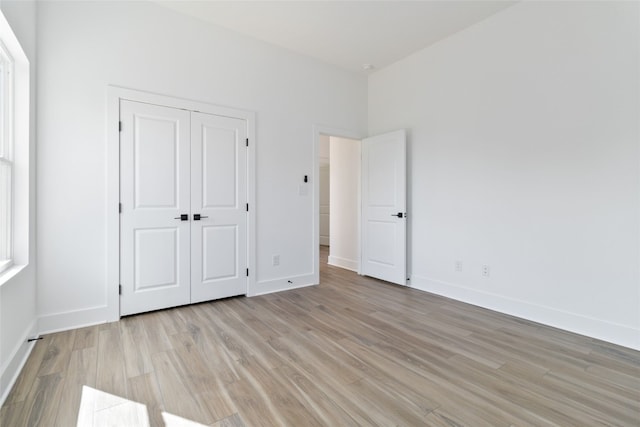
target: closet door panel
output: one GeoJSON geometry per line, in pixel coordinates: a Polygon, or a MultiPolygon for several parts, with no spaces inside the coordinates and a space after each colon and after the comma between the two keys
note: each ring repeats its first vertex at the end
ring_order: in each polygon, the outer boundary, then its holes
{"type": "Polygon", "coordinates": [[[121,163],[120,196],[122,210],[120,218],[121,315],[127,315],[190,303],[190,221],[181,221],[181,215],[190,213],[190,113],[183,110],[123,100],[120,107],[122,128],[120,142],[121,163]]]}
{"type": "Polygon", "coordinates": [[[191,177],[192,193],[191,204],[194,217],[191,228],[192,302],[196,302],[227,297],[246,293],[247,278],[247,218],[246,203],[247,199],[246,166],[247,161],[246,134],[246,124],[244,120],[193,112],[191,119],[191,177]]]}

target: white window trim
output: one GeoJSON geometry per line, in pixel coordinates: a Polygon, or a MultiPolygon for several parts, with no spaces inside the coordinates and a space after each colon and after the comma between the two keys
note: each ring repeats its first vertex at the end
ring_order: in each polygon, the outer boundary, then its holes
{"type": "Polygon", "coordinates": [[[10,258],[3,261],[0,261],[0,272],[3,272],[9,268],[13,265],[13,260],[14,259],[10,258]]]}
{"type": "Polygon", "coordinates": [[[0,273],[2,273],[13,265],[13,233],[14,201],[13,196],[14,192],[15,170],[13,158],[14,140],[13,130],[14,124],[14,104],[13,100],[14,84],[13,78],[14,74],[14,60],[10,52],[6,47],[1,38],[0,40],[0,60],[4,65],[2,69],[3,75],[1,76],[4,95],[2,109],[3,119],[2,135],[0,135],[0,162],[7,166],[9,171],[8,207],[7,218],[7,224],[0,224],[6,230],[0,230],[6,233],[7,241],[3,243],[7,246],[0,251],[0,254],[5,253],[5,257],[0,260],[0,273]]]}
{"type": "MultiPolygon", "coordinates": [[[[0,162],[8,165],[10,172],[10,176],[9,178],[10,182],[8,198],[9,199],[8,208],[7,230],[5,230],[7,234],[7,241],[5,242],[6,246],[1,253],[6,251],[7,257],[3,259],[0,258],[0,275],[13,266],[14,262],[13,243],[13,233],[14,229],[13,218],[15,214],[14,200],[13,195],[14,193],[15,169],[13,161],[0,157],[0,162]]],[[[5,226],[4,224],[0,224],[0,226],[5,226]]]]}
{"type": "Polygon", "coordinates": [[[12,104],[12,111],[11,130],[13,143],[9,153],[12,166],[12,190],[11,235],[12,249],[10,261],[4,260],[0,266],[0,286],[7,281],[29,263],[29,198],[30,194],[29,187],[30,125],[30,64],[18,40],[3,14],[0,11],[0,41],[7,53],[13,61],[13,85],[11,93],[12,104]]]}

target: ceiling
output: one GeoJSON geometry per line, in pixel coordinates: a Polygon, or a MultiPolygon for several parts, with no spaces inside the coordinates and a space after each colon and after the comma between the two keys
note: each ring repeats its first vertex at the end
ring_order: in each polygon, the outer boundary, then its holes
{"type": "Polygon", "coordinates": [[[480,21],[512,5],[516,1],[455,0],[433,1],[303,1],[202,1],[183,0],[179,1],[151,0],[174,10],[214,24],[317,59],[346,69],[363,71],[363,64],[372,64],[376,70],[386,66],[480,21]]]}

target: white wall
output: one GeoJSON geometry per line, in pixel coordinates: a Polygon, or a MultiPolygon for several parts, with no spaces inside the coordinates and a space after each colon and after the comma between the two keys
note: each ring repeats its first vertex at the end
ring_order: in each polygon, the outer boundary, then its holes
{"type": "Polygon", "coordinates": [[[331,198],[330,211],[330,245],[328,263],[332,265],[357,271],[359,264],[359,248],[358,243],[359,217],[360,156],[360,141],[335,137],[330,137],[330,194],[331,198]]]}
{"type": "Polygon", "coordinates": [[[640,167],[639,4],[635,2],[523,2],[370,76],[369,83],[369,133],[374,134],[403,127],[410,130],[409,153],[412,286],[609,341],[640,349],[640,167]],[[481,265],[490,265],[490,278],[481,277],[481,265]],[[454,272],[454,260],[463,261],[463,272],[454,272]]]}
{"type": "Polygon", "coordinates": [[[35,78],[36,56],[36,4],[32,1],[13,1],[3,0],[0,4],[0,8],[15,34],[30,62],[31,87],[30,98],[30,127],[29,150],[30,166],[27,186],[29,191],[25,195],[28,199],[28,232],[29,236],[28,265],[0,287],[0,404],[4,399],[33,345],[27,343],[26,339],[36,333],[36,271],[35,248],[36,237],[35,222],[35,133],[35,111],[36,97],[35,78]]]}
{"type": "Polygon", "coordinates": [[[319,139],[318,155],[319,159],[319,165],[321,166],[326,165],[330,165],[330,136],[321,134],[318,139],[319,139]]]}
{"type": "Polygon", "coordinates": [[[320,189],[319,200],[319,241],[320,245],[328,246],[330,243],[330,203],[331,199],[330,194],[330,137],[326,135],[319,135],[319,185],[320,189]]]}
{"type": "Polygon", "coordinates": [[[319,197],[319,207],[320,211],[319,220],[319,244],[325,246],[329,246],[330,242],[330,204],[331,200],[330,191],[330,164],[325,164],[319,167],[320,192],[319,197]]]}
{"type": "Polygon", "coordinates": [[[366,126],[366,78],[209,25],[148,2],[98,2],[42,2],[39,6],[38,38],[39,60],[39,91],[38,223],[39,288],[38,303],[42,331],[100,320],[101,307],[106,304],[106,140],[105,125],[106,89],[109,84],[254,111],[257,115],[257,232],[257,284],[254,293],[286,288],[290,279],[295,287],[313,282],[312,229],[314,211],[312,193],[302,197],[298,192],[304,175],[313,175],[312,127],[318,123],[361,132],[366,126]],[[271,254],[280,254],[280,266],[272,267],[271,254]]]}

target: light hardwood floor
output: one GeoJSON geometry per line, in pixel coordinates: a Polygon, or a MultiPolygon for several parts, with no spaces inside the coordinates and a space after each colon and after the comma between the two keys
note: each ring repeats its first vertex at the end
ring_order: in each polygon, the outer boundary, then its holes
{"type": "MultiPolygon", "coordinates": [[[[380,282],[322,263],[321,285],[253,298],[236,298],[127,317],[118,322],[50,335],[37,343],[24,369],[0,413],[0,426],[75,426],[81,401],[87,405],[82,386],[145,405],[150,426],[190,425],[170,422],[177,417],[204,425],[232,427],[249,426],[346,426],[350,425],[411,426],[640,426],[640,352],[591,339],[429,294],[380,282]]],[[[108,407],[109,397],[101,405],[108,407]]]]}

